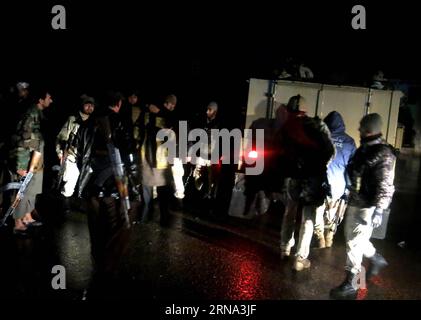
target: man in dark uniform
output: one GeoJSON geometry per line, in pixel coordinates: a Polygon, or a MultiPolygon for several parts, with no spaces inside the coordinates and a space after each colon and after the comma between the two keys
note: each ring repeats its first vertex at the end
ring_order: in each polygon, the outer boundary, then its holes
{"type": "MultiPolygon", "coordinates": [[[[63,202],[63,208],[66,213],[70,213],[70,199],[74,192],[80,173],[80,160],[83,156],[83,154],[79,155],[79,148],[83,149],[83,146],[78,144],[78,131],[89,126],[91,114],[94,112],[95,102],[94,98],[84,94],[80,98],[80,105],[79,110],[75,115],[71,115],[63,126],[58,135],[56,141],[56,152],[61,165],[63,185],[59,185],[63,202]]],[[[82,131],[80,136],[83,136],[82,131]]]]}
{"type": "Polygon", "coordinates": [[[120,260],[127,248],[129,237],[130,224],[128,220],[127,200],[127,180],[128,172],[134,169],[131,154],[133,145],[130,132],[126,127],[120,113],[123,100],[123,95],[115,91],[107,95],[106,109],[101,112],[97,118],[94,139],[91,154],[91,161],[92,174],[86,189],[88,201],[88,219],[91,241],[91,248],[97,273],[100,279],[109,278],[116,270],[120,260]],[[118,157],[111,158],[112,154],[121,154],[121,162],[115,161],[118,157]],[[123,175],[117,172],[124,167],[123,175]]]}
{"type": "Polygon", "coordinates": [[[350,183],[349,203],[345,215],[345,234],[347,259],[345,268],[346,276],[342,284],[330,291],[331,297],[338,299],[356,299],[358,291],[358,280],[360,276],[364,276],[362,264],[363,257],[367,257],[370,262],[366,276],[368,281],[388,265],[385,259],[374,247],[370,240],[374,229],[382,225],[384,211],[388,209],[392,201],[394,190],[394,177],[396,156],[394,148],[385,141],[382,136],[382,128],[383,124],[381,116],[377,112],[363,117],[360,122],[360,128],[361,144],[351,159],[347,167],[350,183]]]}

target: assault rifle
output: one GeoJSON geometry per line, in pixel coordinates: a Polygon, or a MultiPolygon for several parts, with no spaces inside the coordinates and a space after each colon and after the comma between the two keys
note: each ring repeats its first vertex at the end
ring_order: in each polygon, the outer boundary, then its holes
{"type": "Polygon", "coordinates": [[[124,167],[123,163],[121,159],[120,151],[115,145],[112,139],[112,135],[109,118],[105,117],[98,119],[100,125],[100,129],[104,135],[106,142],[107,148],[116,185],[123,210],[126,225],[129,229],[130,223],[128,213],[131,208],[130,205],[128,185],[128,179],[124,171],[124,167]]]}
{"type": "Polygon", "coordinates": [[[63,151],[63,155],[62,160],[60,165],[60,169],[58,174],[57,185],[55,186],[58,191],[59,189],[63,179],[64,173],[66,169],[66,161],[69,154],[68,155],[68,150],[73,143],[74,140],[78,130],[80,126],[78,123],[75,123],[74,127],[70,134],[63,151]]]}
{"type": "Polygon", "coordinates": [[[22,178],[22,181],[19,189],[15,199],[10,207],[5,214],[0,223],[0,227],[1,227],[6,224],[6,221],[9,216],[13,215],[14,212],[23,198],[33,176],[35,170],[41,158],[42,154],[38,151],[34,151],[31,160],[27,174],[22,178]]]}

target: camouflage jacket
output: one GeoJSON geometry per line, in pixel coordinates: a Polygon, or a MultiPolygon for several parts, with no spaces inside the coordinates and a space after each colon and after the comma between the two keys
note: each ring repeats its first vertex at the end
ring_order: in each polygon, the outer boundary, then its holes
{"type": "MultiPolygon", "coordinates": [[[[25,113],[18,124],[15,132],[12,137],[12,147],[10,151],[11,167],[15,172],[20,169],[27,170],[30,160],[32,151],[38,151],[43,153],[44,140],[41,131],[41,121],[43,117],[42,112],[36,105],[32,105],[25,113]]],[[[38,168],[39,170],[43,164],[39,164],[38,168]]]]}
{"type": "Polygon", "coordinates": [[[67,151],[73,162],[75,161],[77,154],[77,146],[75,143],[75,138],[80,127],[83,122],[87,120],[90,117],[79,112],[77,115],[71,115],[63,126],[58,135],[56,141],[56,152],[58,156],[63,155],[63,151],[67,151]]]}

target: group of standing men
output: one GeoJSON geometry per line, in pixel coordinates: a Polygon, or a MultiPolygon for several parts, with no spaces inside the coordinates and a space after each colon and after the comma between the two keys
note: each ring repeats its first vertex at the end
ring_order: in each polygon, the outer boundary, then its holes
{"type": "MultiPolygon", "coordinates": [[[[127,216],[133,199],[141,200],[143,207],[138,217],[141,221],[149,219],[153,187],[157,187],[158,199],[160,207],[160,221],[162,225],[168,224],[169,214],[168,207],[171,194],[171,185],[175,179],[183,178],[183,167],[171,166],[165,154],[160,154],[159,142],[156,138],[156,133],[160,128],[175,129],[177,122],[173,112],[178,100],[174,95],[168,95],[161,104],[152,104],[139,108],[131,94],[127,102],[135,102],[127,113],[122,112],[122,107],[125,102],[124,96],[118,92],[109,92],[100,107],[93,97],[86,95],[81,96],[76,113],[68,118],[58,134],[56,144],[56,152],[60,167],[59,178],[56,185],[60,191],[64,211],[70,211],[70,197],[75,194],[86,199],[88,207],[88,219],[92,248],[92,252],[98,273],[109,273],[115,269],[128,244],[130,223],[127,216]]],[[[53,99],[49,91],[32,89],[20,116],[8,147],[9,156],[7,162],[10,183],[22,182],[27,175],[30,163],[35,154],[41,154],[41,158],[31,173],[33,177],[13,213],[14,222],[13,233],[19,236],[27,236],[31,234],[31,229],[43,225],[34,219],[36,196],[42,192],[44,149],[45,142],[42,130],[43,111],[52,104],[53,99]]],[[[183,188],[178,188],[175,195],[181,198],[185,195],[183,188]]],[[[177,185],[183,187],[183,183],[177,185]]]]}
{"type": "Polygon", "coordinates": [[[281,258],[289,257],[295,244],[294,232],[297,213],[301,212],[301,221],[298,244],[293,261],[293,269],[298,272],[311,267],[309,257],[312,236],[315,234],[318,248],[331,247],[334,234],[340,222],[345,215],[345,234],[347,258],[346,267],[346,279],[339,287],[332,289],[331,294],[333,298],[347,298],[356,297],[363,256],[370,260],[370,266],[367,275],[368,280],[388,264],[376,250],[370,241],[373,230],[381,225],[384,211],[390,207],[394,190],[394,168],[396,157],[394,149],[382,137],[382,118],[376,113],[365,115],[360,122],[360,146],[357,150],[354,140],[345,133],[344,121],[338,112],[332,111],[324,120],[308,117],[306,113],[306,101],[302,96],[298,95],[291,98],[285,108],[282,124],[276,135],[277,152],[275,156],[276,169],[282,173],[273,175],[278,180],[270,184],[277,184],[281,175],[284,182],[280,191],[284,194],[285,209],[281,229],[281,258]]]}
{"type": "MultiPolygon", "coordinates": [[[[324,121],[306,116],[305,98],[298,95],[291,98],[282,113],[282,124],[277,127],[275,136],[277,140],[273,144],[277,149],[270,167],[279,172],[270,176],[282,179],[269,183],[278,186],[284,195],[286,211],[283,218],[281,234],[281,257],[289,257],[295,244],[294,233],[298,209],[302,208],[301,227],[293,267],[297,272],[310,267],[309,254],[312,236],[315,232],[320,247],[331,247],[333,240],[333,235],[339,221],[334,219],[342,200],[347,202],[345,230],[347,250],[347,277],[342,285],[332,290],[332,296],[339,298],[355,295],[357,291],[355,280],[360,272],[363,255],[372,260],[368,275],[375,275],[387,264],[383,257],[377,253],[370,241],[372,230],[381,224],[383,212],[389,207],[394,192],[393,183],[395,155],[392,148],[381,137],[382,120],[378,114],[368,114],[360,121],[361,146],[356,150],[355,142],[345,133],[344,121],[339,113],[331,112],[324,121]],[[330,218],[328,212],[336,212],[330,218]]],[[[129,114],[124,114],[121,109],[125,99],[121,93],[110,91],[102,108],[92,116],[97,104],[94,98],[86,95],[81,96],[78,112],[68,118],[57,137],[56,152],[62,168],[60,186],[65,210],[70,210],[69,199],[77,189],[77,194],[88,201],[88,218],[93,255],[99,274],[111,274],[127,248],[130,224],[128,219],[129,199],[141,199],[143,207],[140,214],[141,222],[150,219],[151,201],[153,197],[153,187],[157,188],[161,225],[167,225],[169,216],[168,206],[172,190],[171,185],[175,185],[175,196],[180,199],[184,198],[183,169],[181,160],[176,158],[170,165],[167,154],[163,154],[155,134],[161,129],[171,129],[177,132],[178,121],[174,111],[178,99],[173,95],[168,95],[161,104],[150,104],[142,108],[137,106],[136,94],[129,95],[129,114]]],[[[8,164],[14,181],[18,181],[26,176],[32,156],[37,152],[44,154],[44,141],[41,131],[42,112],[54,102],[48,90],[34,90],[31,94],[32,101],[22,116],[12,139],[8,164]]],[[[43,165],[41,160],[35,168],[30,187],[14,212],[14,234],[26,236],[31,228],[42,224],[33,218],[36,195],[42,192],[43,165]]],[[[194,175],[204,168],[209,171],[208,196],[215,192],[215,172],[205,158],[202,163],[198,162],[194,175]]],[[[215,102],[208,105],[206,129],[214,128],[218,107],[215,102]]]]}

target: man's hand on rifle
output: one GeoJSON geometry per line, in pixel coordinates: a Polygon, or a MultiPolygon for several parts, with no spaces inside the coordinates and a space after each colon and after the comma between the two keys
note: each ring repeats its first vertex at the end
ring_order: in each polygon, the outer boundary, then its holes
{"type": "Polygon", "coordinates": [[[17,173],[20,177],[23,177],[27,175],[27,171],[23,169],[19,169],[18,168],[17,173]]]}
{"type": "Polygon", "coordinates": [[[60,165],[60,167],[63,163],[63,157],[64,159],[63,154],[64,153],[59,153],[58,156],[59,161],[60,165]]]}

